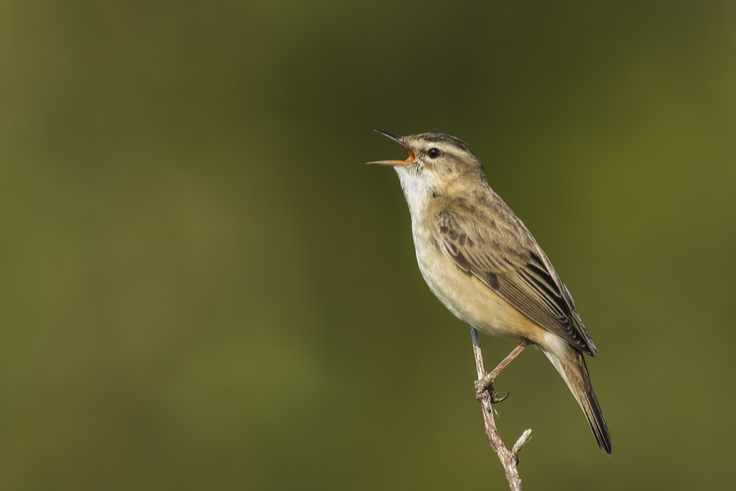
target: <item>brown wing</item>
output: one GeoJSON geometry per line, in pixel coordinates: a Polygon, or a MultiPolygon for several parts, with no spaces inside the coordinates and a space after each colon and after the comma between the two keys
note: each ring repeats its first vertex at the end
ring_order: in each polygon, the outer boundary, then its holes
{"type": "Polygon", "coordinates": [[[463,214],[447,209],[438,216],[437,223],[445,250],[460,268],[474,275],[484,284],[541,327],[560,336],[571,345],[593,357],[597,350],[576,311],[572,298],[544,253],[521,223],[485,224],[468,218],[468,214],[463,214]],[[497,237],[510,234],[523,234],[522,240],[502,241],[497,237]]]}

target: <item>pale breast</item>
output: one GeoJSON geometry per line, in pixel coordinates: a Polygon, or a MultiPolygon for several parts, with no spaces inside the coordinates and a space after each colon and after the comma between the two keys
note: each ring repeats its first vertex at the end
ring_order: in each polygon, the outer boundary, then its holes
{"type": "Polygon", "coordinates": [[[418,265],[423,277],[430,289],[437,297],[456,317],[489,335],[516,338],[525,338],[534,342],[545,333],[542,329],[483,284],[473,275],[460,269],[444,251],[438,240],[433,235],[430,228],[414,222],[412,227],[418,265]]]}

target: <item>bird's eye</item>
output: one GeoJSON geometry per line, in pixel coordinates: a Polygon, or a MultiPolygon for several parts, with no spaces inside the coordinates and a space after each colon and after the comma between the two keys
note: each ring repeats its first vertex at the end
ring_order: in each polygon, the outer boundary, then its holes
{"type": "Polygon", "coordinates": [[[441,153],[439,149],[437,148],[432,148],[428,151],[428,155],[431,159],[435,159],[439,157],[441,153]]]}

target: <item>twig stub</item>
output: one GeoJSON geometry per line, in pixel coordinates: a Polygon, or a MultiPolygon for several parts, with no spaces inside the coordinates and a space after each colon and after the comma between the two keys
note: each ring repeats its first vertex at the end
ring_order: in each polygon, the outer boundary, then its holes
{"type": "MultiPolygon", "coordinates": [[[[531,438],[531,429],[526,430],[517,441],[510,452],[503,442],[496,427],[491,394],[488,389],[477,395],[482,408],[485,428],[492,449],[498,456],[504,468],[507,480],[512,491],[521,491],[521,479],[517,470],[518,460],[518,454],[521,449],[531,438]]],[[[485,370],[478,332],[474,327],[470,325],[476,369],[479,381],[488,379],[485,370]]],[[[522,343],[515,351],[522,349],[526,343],[522,343]]],[[[496,369],[495,376],[501,370],[496,369]]]]}

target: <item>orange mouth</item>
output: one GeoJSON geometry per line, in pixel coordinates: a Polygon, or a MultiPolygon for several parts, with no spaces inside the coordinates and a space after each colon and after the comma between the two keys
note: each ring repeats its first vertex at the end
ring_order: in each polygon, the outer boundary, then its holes
{"type": "Polygon", "coordinates": [[[387,132],[380,130],[374,130],[380,133],[389,138],[395,141],[401,145],[408,150],[409,156],[406,160],[402,161],[398,160],[391,160],[377,161],[367,162],[368,165],[402,166],[406,166],[411,165],[416,163],[417,159],[415,152],[408,147],[403,143],[402,138],[387,132]]]}
{"type": "Polygon", "coordinates": [[[411,165],[416,163],[416,155],[412,150],[408,149],[409,153],[409,157],[404,161],[398,160],[391,160],[377,161],[367,162],[368,165],[374,165],[397,166],[404,166],[411,165]]]}

